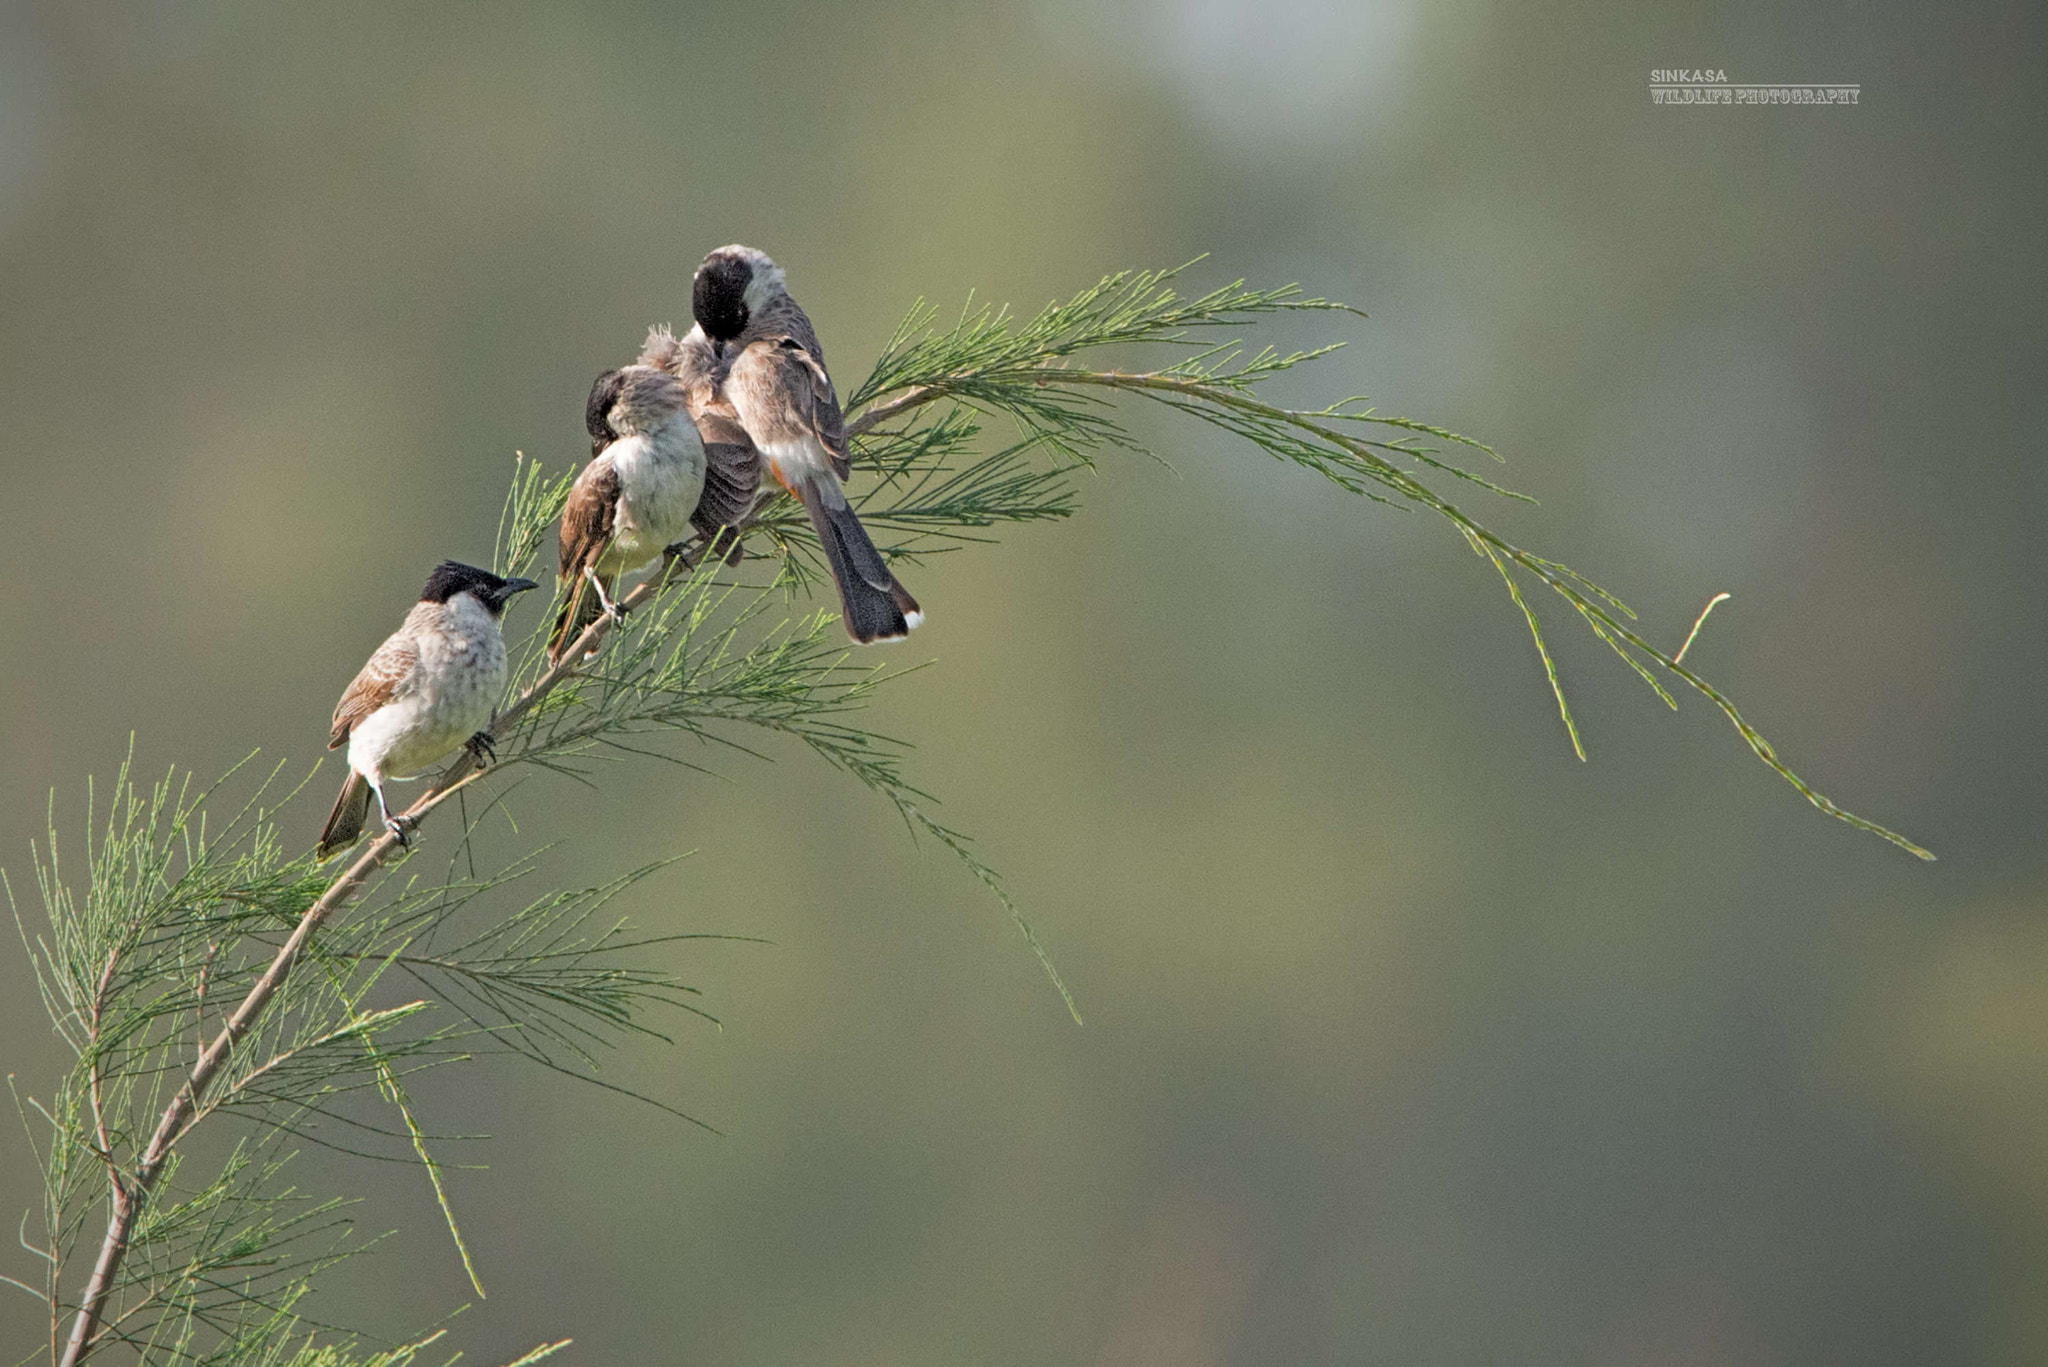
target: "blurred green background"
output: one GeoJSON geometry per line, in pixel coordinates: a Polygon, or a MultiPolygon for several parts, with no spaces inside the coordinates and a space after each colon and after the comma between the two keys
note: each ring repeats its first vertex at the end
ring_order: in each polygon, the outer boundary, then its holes
{"type": "MultiPolygon", "coordinates": [[[[1350,344],[1292,396],[1355,394],[1497,443],[1541,508],[1486,507],[1509,534],[1620,589],[1667,644],[1724,588],[1695,657],[1818,787],[1939,852],[1929,866],[1810,810],[1697,698],[1675,717],[1545,601],[1593,760],[1574,761],[1521,624],[1492,573],[1436,521],[1377,509],[1199,430],[1138,418],[1179,474],[1133,459],[1086,481],[1084,514],[907,575],[932,615],[875,721],[919,745],[912,769],[1011,880],[1089,1015],[1076,1029],[1009,924],[944,853],[915,846],[884,805],[800,756],[724,765],[730,784],[643,763],[594,793],[543,780],[515,799],[530,823],[571,838],[552,868],[565,881],[696,849],[627,907],[642,927],[767,937],[673,955],[725,1025],[623,1053],[615,1076],[701,1116],[722,1138],[537,1072],[479,1065],[420,1084],[428,1123],[490,1134],[453,1185],[490,1296],[455,1325],[470,1363],[573,1335],[577,1363],[1968,1363],[2048,1356],[2048,870],[2042,850],[2044,280],[2043,11],[2037,6],[1351,4],[1340,0],[1051,0],[1015,6],[266,6],[217,0],[18,0],[0,10],[0,737],[0,858],[22,886],[51,783],[75,833],[86,773],[111,774],[133,729],[142,771],[319,753],[333,699],[441,556],[486,557],[512,452],[580,460],[583,392],[656,321],[686,319],[689,270],[709,246],[745,239],[784,263],[848,391],[916,296],[1044,302],[1114,269],[1214,253],[1194,282],[1296,280],[1372,314],[1289,322],[1273,340],[1350,344]],[[1649,69],[1699,66],[1745,81],[1860,81],[1855,109],[1653,108],[1649,69]]],[[[360,1223],[404,1232],[335,1282],[314,1313],[403,1335],[471,1297],[418,1173],[309,1158],[308,1185],[374,1192],[360,1223]]],[[[3,1066],[42,1093],[60,1065],[18,950],[0,954],[3,1066]]],[[[0,1144],[0,1214],[34,1194],[19,1133],[0,1144]]],[[[3,1293],[0,1344],[40,1341],[33,1302],[3,1293]]],[[[311,838],[333,770],[302,805],[311,838]]]]}

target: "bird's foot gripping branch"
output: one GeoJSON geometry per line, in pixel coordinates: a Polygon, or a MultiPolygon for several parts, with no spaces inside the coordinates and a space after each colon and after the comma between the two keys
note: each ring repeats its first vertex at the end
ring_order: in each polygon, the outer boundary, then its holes
{"type": "MultiPolygon", "coordinates": [[[[288,838],[267,784],[233,811],[206,815],[219,796],[172,782],[137,791],[123,774],[81,866],[59,864],[56,837],[35,858],[44,926],[26,933],[44,1001],[76,1064],[53,1092],[21,1101],[36,1126],[45,1191],[38,1235],[7,1279],[47,1305],[51,1362],[70,1365],[114,1351],[211,1363],[301,1362],[299,1303],[315,1275],[349,1251],[342,1204],[307,1199],[284,1178],[291,1143],[378,1147],[423,1167],[466,1267],[472,1262],[405,1090],[423,1069],[494,1047],[591,1081],[600,1046],[655,1031],[649,1012],[696,1009],[684,984],[647,964],[657,946],[602,918],[608,899],[654,870],[634,870],[605,885],[517,900],[539,850],[478,876],[471,838],[482,815],[460,823],[440,871],[420,876],[441,809],[482,779],[529,769],[598,783],[601,760],[652,756],[694,765],[707,752],[753,753],[754,737],[784,736],[887,798],[912,826],[954,852],[1008,906],[1002,884],[902,773],[903,745],[859,726],[858,712],[888,675],[854,659],[829,616],[788,617],[787,597],[837,569],[812,509],[780,494],[743,519],[749,561],[728,558],[729,538],[695,564],[672,549],[657,573],[553,646],[546,615],[510,654],[500,710],[398,817],[421,831],[400,876],[385,874],[401,847],[388,829],[335,865],[288,838]],[[237,1134],[204,1171],[185,1145],[200,1125],[237,1134]]],[[[1575,749],[1579,735],[1524,586],[1544,585],[1668,704],[1667,677],[1698,691],[1725,714],[1754,752],[1819,809],[1925,858],[1912,841],[1841,809],[1801,780],[1716,687],[1639,636],[1622,602],[1562,565],[1511,545],[1446,496],[1448,488],[1506,494],[1445,454],[1488,449],[1437,426],[1381,415],[1353,399],[1306,411],[1267,403],[1259,386],[1328,352],[1245,351],[1227,338],[1278,311],[1345,311],[1288,289],[1179,295],[1168,272],[1118,274],[1027,319],[984,308],[940,329],[929,309],[915,308],[846,407],[852,508],[888,563],[925,565],[925,597],[959,613],[932,561],[1016,525],[1073,514],[1079,469],[1136,446],[1114,400],[1158,403],[1365,499],[1427,509],[1497,571],[1529,628],[1575,749]]],[[[519,464],[486,591],[532,572],[576,475],[519,464]]],[[[556,835],[531,811],[520,835],[556,835]]],[[[363,1360],[401,1367],[406,1350],[363,1360]]]]}

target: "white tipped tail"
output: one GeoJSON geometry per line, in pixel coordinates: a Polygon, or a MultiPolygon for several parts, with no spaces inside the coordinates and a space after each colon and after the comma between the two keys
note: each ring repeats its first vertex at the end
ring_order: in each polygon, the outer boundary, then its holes
{"type": "Polygon", "coordinates": [[[841,600],[844,625],[852,638],[861,645],[903,639],[924,620],[920,606],[895,577],[829,472],[821,472],[795,490],[810,516],[825,553],[841,600]]]}

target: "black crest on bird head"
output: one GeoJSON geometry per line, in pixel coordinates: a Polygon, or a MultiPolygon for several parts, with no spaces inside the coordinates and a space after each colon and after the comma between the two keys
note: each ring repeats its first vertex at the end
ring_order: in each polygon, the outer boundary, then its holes
{"type": "Polygon", "coordinates": [[[586,426],[592,442],[593,459],[607,446],[618,439],[619,434],[612,427],[608,416],[620,397],[625,378],[622,370],[614,369],[600,374],[593,383],[586,405],[586,426]]]}
{"type": "Polygon", "coordinates": [[[708,336],[718,341],[729,341],[738,336],[749,320],[746,292],[753,276],[753,264],[743,255],[722,249],[707,256],[694,275],[692,305],[694,318],[708,336]]]}
{"type": "Polygon", "coordinates": [[[420,595],[420,602],[445,604],[461,593],[470,592],[494,615],[501,613],[506,603],[514,594],[537,586],[534,581],[521,578],[505,579],[485,569],[450,560],[435,567],[420,595]]]}

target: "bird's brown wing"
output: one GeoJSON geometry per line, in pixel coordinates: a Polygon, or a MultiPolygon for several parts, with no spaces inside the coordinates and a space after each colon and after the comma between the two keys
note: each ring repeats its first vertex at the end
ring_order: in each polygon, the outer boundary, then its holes
{"type": "Polygon", "coordinates": [[[811,439],[825,450],[835,473],[843,480],[850,471],[843,417],[831,381],[823,366],[797,336],[764,337],[747,345],[731,366],[727,384],[746,387],[759,430],[751,433],[757,443],[780,444],[811,439]]]}
{"type": "Polygon", "coordinates": [[[831,458],[835,473],[844,481],[849,472],[848,444],[842,411],[831,381],[822,345],[806,312],[785,292],[767,303],[752,325],[752,336],[777,342],[782,349],[800,354],[805,373],[812,427],[831,458]]]}
{"type": "Polygon", "coordinates": [[[821,441],[831,455],[835,472],[843,481],[850,473],[848,442],[843,415],[835,390],[815,342],[792,338],[784,343],[784,350],[792,350],[802,358],[804,370],[809,380],[813,424],[821,441]],[[790,341],[797,343],[792,349],[790,341]]]}
{"type": "Polygon", "coordinates": [[[704,483],[693,524],[707,536],[720,526],[738,526],[753,508],[760,486],[760,457],[727,397],[715,386],[692,387],[687,408],[705,448],[706,466],[704,483]]]}
{"type": "Polygon", "coordinates": [[[550,662],[558,662],[566,649],[601,612],[599,602],[586,581],[584,570],[596,565],[612,536],[620,490],[618,473],[607,455],[599,454],[584,468],[572,485],[561,515],[559,573],[566,590],[549,649],[550,662]]]}
{"type": "Polygon", "coordinates": [[[563,581],[579,576],[585,567],[593,565],[611,537],[619,494],[619,478],[610,460],[601,455],[591,461],[577,477],[570,490],[561,516],[559,573],[563,581]]]}
{"type": "Polygon", "coordinates": [[[409,634],[401,632],[390,636],[373,654],[345,691],[335,709],[328,748],[333,749],[343,745],[357,725],[393,699],[418,663],[417,645],[409,634]]]}

